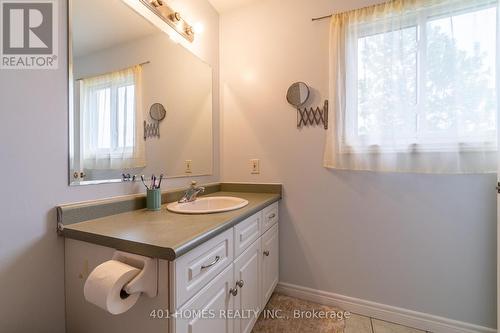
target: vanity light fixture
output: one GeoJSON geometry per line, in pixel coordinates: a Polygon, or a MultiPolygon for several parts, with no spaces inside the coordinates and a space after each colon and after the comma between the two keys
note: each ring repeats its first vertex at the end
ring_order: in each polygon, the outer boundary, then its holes
{"type": "Polygon", "coordinates": [[[174,13],[170,15],[169,14],[169,19],[174,22],[178,22],[181,21],[181,17],[179,12],[176,12],[174,13]]]}
{"type": "Polygon", "coordinates": [[[163,1],[159,0],[155,0],[157,1],[151,1],[151,3],[154,7],[158,7],[163,6],[163,1]]]}
{"type": "Polygon", "coordinates": [[[185,21],[182,17],[180,13],[176,11],[171,8],[162,0],[140,0],[143,4],[164,21],[173,29],[187,40],[193,43],[195,34],[192,26],[185,21]]]}

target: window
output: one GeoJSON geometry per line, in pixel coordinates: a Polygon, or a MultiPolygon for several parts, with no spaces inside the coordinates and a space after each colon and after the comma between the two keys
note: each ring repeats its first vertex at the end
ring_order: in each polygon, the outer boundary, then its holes
{"type": "Polygon", "coordinates": [[[87,83],[90,94],[90,108],[84,112],[89,113],[88,117],[93,123],[87,124],[95,130],[86,132],[89,136],[88,140],[94,143],[89,147],[97,153],[111,153],[116,152],[121,155],[124,150],[130,150],[134,147],[135,135],[135,119],[134,87],[133,76],[129,76],[115,79],[111,75],[108,80],[104,80],[95,84],[87,83]]]}
{"type": "Polygon", "coordinates": [[[89,169],[104,169],[127,168],[143,166],[145,162],[144,143],[137,137],[138,129],[142,123],[142,117],[140,103],[140,84],[141,66],[136,66],[131,68],[81,80],[80,85],[80,96],[81,131],[80,139],[82,167],[89,169]]]}
{"type": "Polygon", "coordinates": [[[357,170],[432,173],[461,173],[496,172],[497,128],[497,84],[496,69],[498,44],[497,27],[497,2],[489,0],[392,0],[377,5],[332,15],[330,35],[330,102],[332,113],[325,146],[324,164],[327,168],[357,170]]]}
{"type": "Polygon", "coordinates": [[[351,77],[356,79],[348,85],[348,111],[346,115],[346,146],[387,146],[396,151],[406,149],[408,145],[417,144],[425,151],[447,151],[449,145],[462,144],[464,149],[474,149],[486,143],[496,142],[496,94],[495,89],[496,34],[496,5],[484,5],[479,7],[453,9],[445,8],[417,12],[400,18],[396,29],[393,22],[380,21],[356,25],[350,41],[353,51],[351,77]]]}

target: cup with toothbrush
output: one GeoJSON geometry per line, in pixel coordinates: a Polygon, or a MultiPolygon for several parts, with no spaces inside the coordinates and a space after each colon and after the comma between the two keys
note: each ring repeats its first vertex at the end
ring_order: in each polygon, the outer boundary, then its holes
{"type": "Polygon", "coordinates": [[[149,183],[149,186],[146,182],[144,175],[141,175],[141,180],[147,191],[146,199],[147,203],[147,209],[153,211],[157,211],[161,209],[161,183],[164,176],[162,173],[158,179],[154,174],[153,174],[149,183]]]}

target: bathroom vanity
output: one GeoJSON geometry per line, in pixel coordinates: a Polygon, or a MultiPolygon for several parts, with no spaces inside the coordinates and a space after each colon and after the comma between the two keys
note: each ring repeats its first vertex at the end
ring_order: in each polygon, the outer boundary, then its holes
{"type": "Polygon", "coordinates": [[[68,332],[169,332],[174,333],[201,332],[206,333],[251,332],[259,314],[269,299],[278,281],[279,247],[278,243],[279,217],[278,201],[281,197],[281,185],[235,184],[222,183],[207,186],[207,196],[226,196],[242,198],[248,201],[248,206],[227,212],[210,214],[180,214],[167,211],[166,204],[178,200],[180,191],[163,193],[163,205],[161,211],[155,212],[139,209],[145,202],[141,195],[108,200],[58,206],[59,233],[65,238],[66,319],[68,332]],[[157,294],[154,298],[143,294],[135,305],[123,314],[113,315],[85,300],[83,292],[85,282],[89,275],[98,265],[111,259],[116,250],[157,259],[157,294]]]}

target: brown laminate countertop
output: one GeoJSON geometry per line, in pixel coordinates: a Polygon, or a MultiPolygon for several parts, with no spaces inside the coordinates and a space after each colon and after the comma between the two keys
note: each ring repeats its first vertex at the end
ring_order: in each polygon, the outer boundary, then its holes
{"type": "Polygon", "coordinates": [[[174,260],[200,244],[219,234],[269,205],[281,199],[281,195],[274,193],[220,192],[216,192],[207,196],[234,196],[248,200],[249,204],[243,208],[228,212],[209,214],[200,214],[192,215],[175,213],[168,211],[165,204],[160,211],[148,211],[144,209],[136,210],[72,224],[65,226],[61,233],[64,237],[71,238],[114,248],[118,250],[169,260],[174,260]]]}

